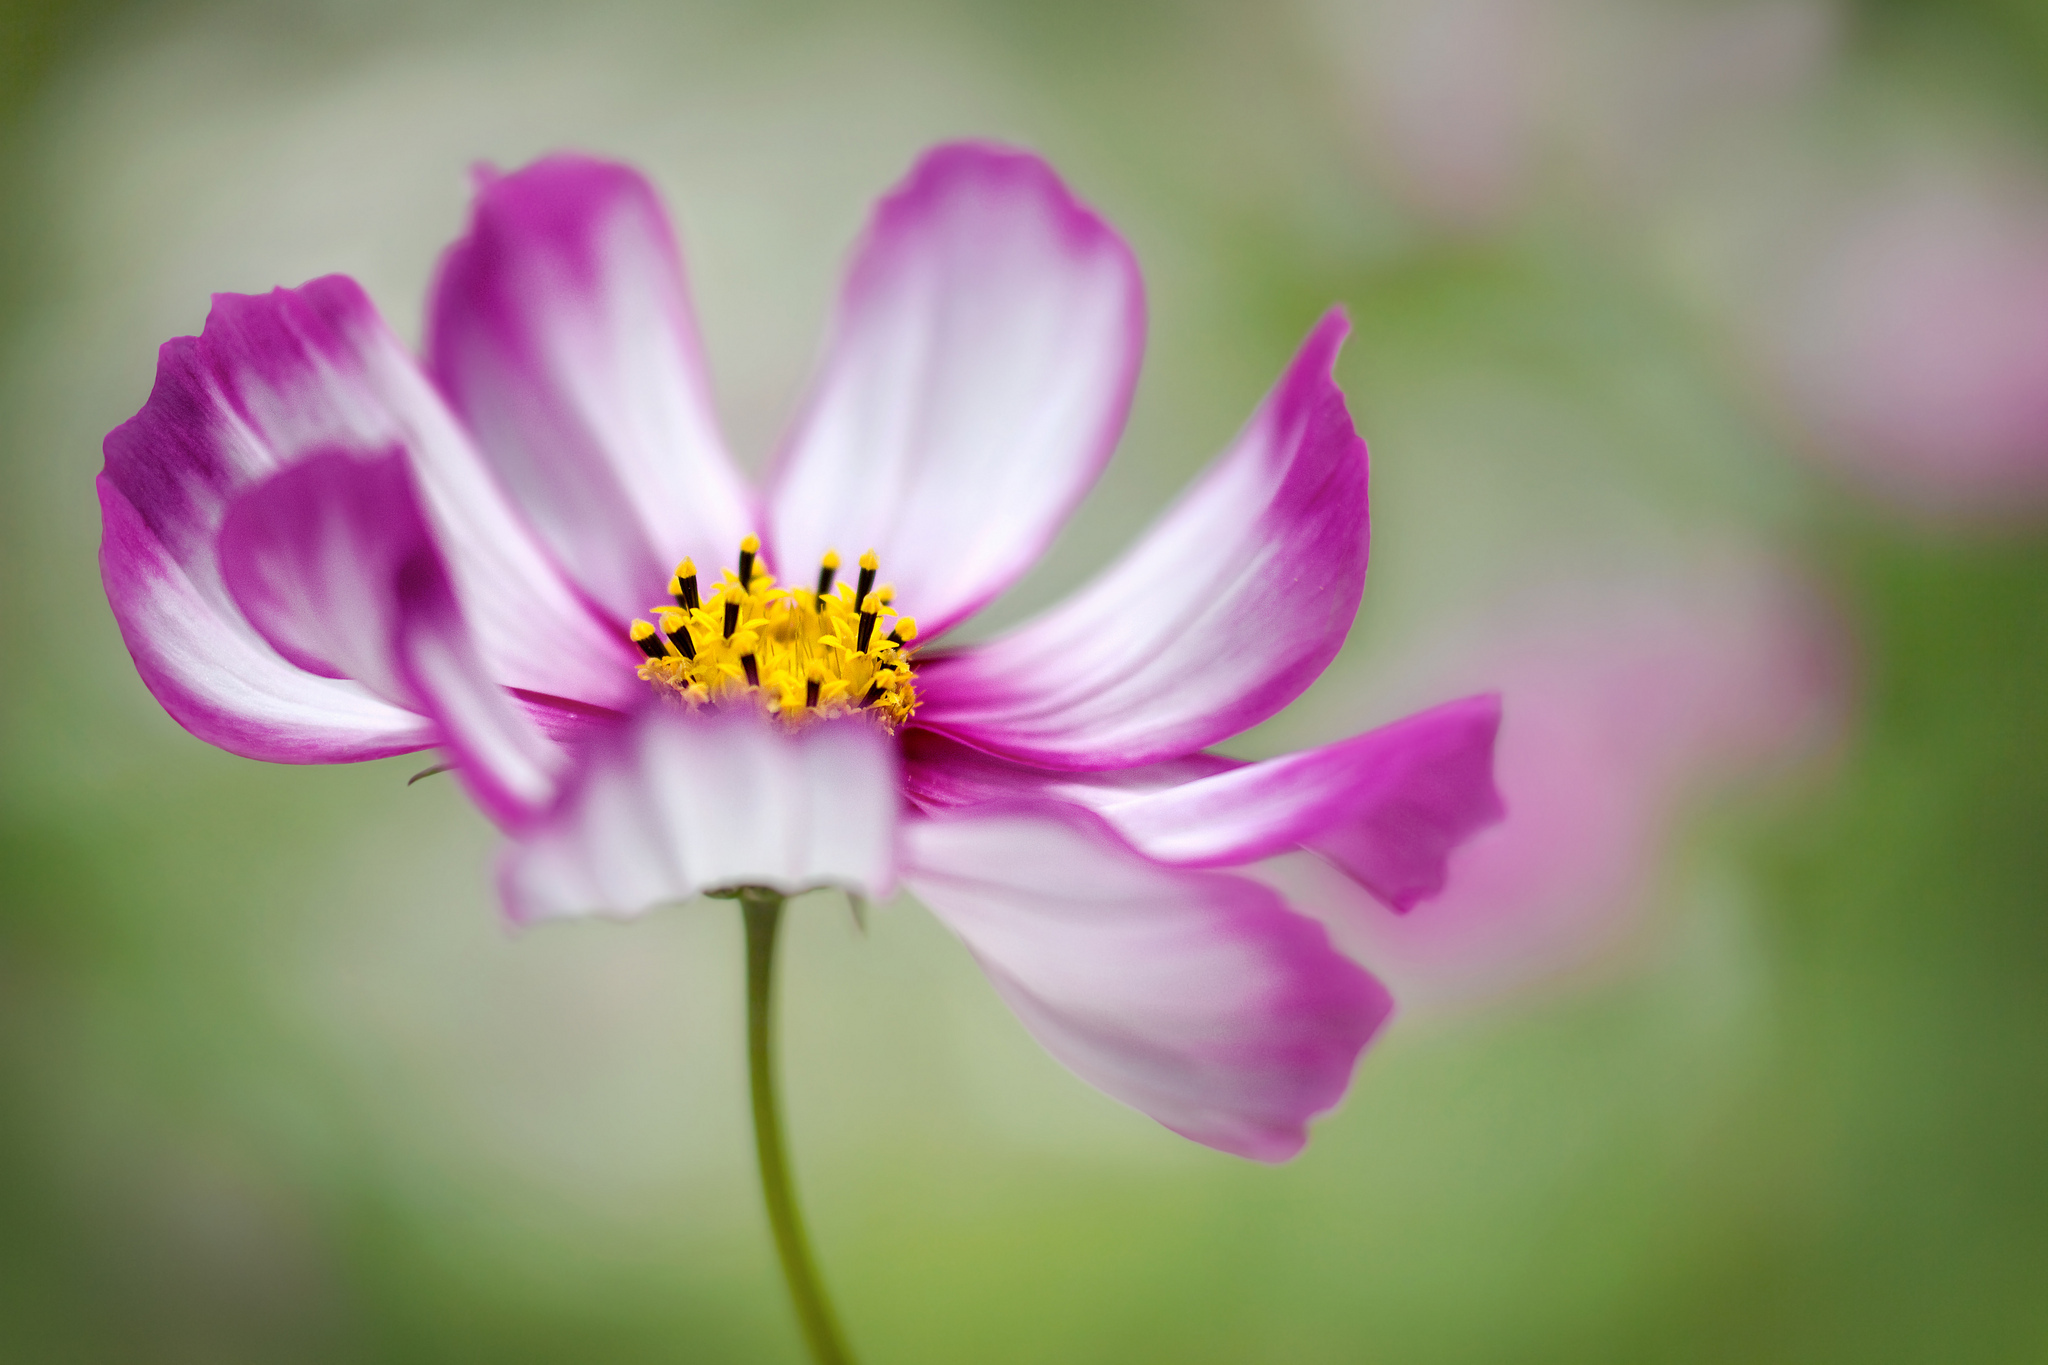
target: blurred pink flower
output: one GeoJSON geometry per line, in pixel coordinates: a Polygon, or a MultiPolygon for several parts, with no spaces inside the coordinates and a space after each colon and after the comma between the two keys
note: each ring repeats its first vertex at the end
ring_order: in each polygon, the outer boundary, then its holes
{"type": "Polygon", "coordinates": [[[1548,5],[1542,0],[1387,0],[1383,3],[1342,7],[1345,24],[1354,28],[1339,45],[1339,58],[1349,61],[1350,95],[1368,141],[1383,160],[1390,184],[1410,206],[1447,227],[1468,230],[1486,227],[1509,211],[1523,194],[1536,151],[1547,58],[1548,5]]]}
{"type": "Polygon", "coordinates": [[[1937,520],[2009,520],[2048,510],[2048,188],[2025,176],[1947,172],[1910,177],[1846,207],[1805,260],[1794,284],[1765,308],[1771,379],[1815,455],[1874,495],[1937,520]]]}
{"type": "Polygon", "coordinates": [[[1640,927],[1678,817],[1692,799],[1734,782],[1752,781],[1822,751],[1839,732],[1845,705],[1846,669],[1842,639],[1833,618],[1802,586],[1759,565],[1622,589],[1558,589],[1518,604],[1515,626],[1468,635],[1431,679],[1499,689],[1505,716],[1496,765],[1508,817],[1454,855],[1450,888],[1422,914],[1401,918],[1370,909],[1341,921],[1340,938],[1409,1000],[1475,997],[1591,964],[1620,946],[1640,927]]]}
{"type": "Polygon", "coordinates": [[[446,254],[433,293],[426,366],[399,346],[358,286],[340,276],[260,297],[218,295],[202,336],[167,342],[149,402],[105,442],[103,578],[126,642],[156,698],[195,735],[235,752],[276,761],[338,763],[442,746],[480,806],[511,835],[500,884],[514,921],[593,913],[629,915],[726,887],[889,893],[900,879],[962,938],[1030,1031],[1078,1075],[1196,1141],[1265,1161],[1296,1153],[1391,1009],[1384,989],[1269,887],[1225,871],[1305,845],[1326,848],[1362,884],[1400,908],[1440,890],[1449,851],[1499,813],[1490,771],[1497,699],[1476,696],[1326,748],[1250,766],[1201,753],[1283,708],[1324,670],[1356,615],[1368,556],[1367,456],[1331,372],[1348,324],[1325,316],[1237,440],[1127,554],[1066,602],[985,643],[922,651],[1026,571],[1102,468],[1120,432],[1143,350],[1143,291],[1128,247],[1035,156],[966,143],[933,150],[879,206],[850,269],[819,380],[762,492],[749,489],[726,455],[667,218],[650,186],[624,166],[560,156],[481,184],[468,234],[446,254]],[[697,568],[737,547],[739,568],[699,590],[697,568]],[[858,586],[835,580],[838,547],[862,548],[858,586]],[[776,588],[771,564],[808,585],[776,588]],[[893,612],[914,603],[924,632],[893,612]]]}
{"type": "Polygon", "coordinates": [[[1541,187],[1538,177],[1578,183],[1605,198],[1633,199],[1661,185],[1674,162],[1700,138],[1806,84],[1832,47],[1833,8],[1816,0],[1743,0],[1739,3],[1648,6],[1607,0],[1333,0],[1315,5],[1341,80],[1350,119],[1384,183],[1408,209],[1453,233],[1489,230],[1518,212],[1541,187]]]}

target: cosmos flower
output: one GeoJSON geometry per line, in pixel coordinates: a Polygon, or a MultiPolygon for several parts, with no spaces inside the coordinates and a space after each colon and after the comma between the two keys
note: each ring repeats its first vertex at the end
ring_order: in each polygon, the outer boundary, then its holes
{"type": "Polygon", "coordinates": [[[1306,846],[1401,911],[1441,889],[1448,852],[1500,813],[1490,774],[1498,702],[1478,696],[1315,751],[1249,764],[1204,752],[1282,709],[1331,661],[1357,609],[1368,556],[1367,458],[1330,371],[1348,324],[1324,317],[1234,444],[1128,553],[1070,599],[988,642],[948,649],[940,640],[1030,567],[1102,468],[1120,432],[1143,349],[1143,289],[1126,245],[1035,157],[986,145],[935,148],[879,206],[854,257],[816,385],[758,495],[727,458],[668,221],[650,187],[628,168],[562,155],[481,183],[468,233],[446,253],[431,295],[425,360],[409,355],[352,280],[332,276],[264,296],[217,295],[202,335],[167,342],[149,402],[105,442],[103,576],[117,620],[149,690],[194,735],[239,754],[280,762],[348,762],[438,746],[507,841],[499,879],[513,922],[589,913],[631,915],[718,889],[835,887],[878,898],[904,884],[962,938],[1029,1030],[1085,1080],[1201,1143],[1264,1161],[1292,1156],[1390,1010],[1387,992],[1269,886],[1227,870],[1306,846]]]}

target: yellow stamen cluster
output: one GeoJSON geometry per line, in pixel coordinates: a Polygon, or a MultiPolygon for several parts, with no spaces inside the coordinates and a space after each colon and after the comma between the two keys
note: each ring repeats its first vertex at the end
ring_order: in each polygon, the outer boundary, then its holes
{"type": "Polygon", "coordinates": [[[817,591],[776,587],[775,578],[756,567],[759,540],[751,535],[742,542],[737,573],[727,569],[708,601],[700,597],[694,562],[683,560],[670,584],[671,603],[649,609],[650,619],[633,621],[629,636],[647,657],[637,676],[690,706],[735,704],[751,700],[794,727],[815,719],[866,711],[891,730],[909,718],[918,705],[909,646],[918,633],[914,619],[895,617],[888,606],[894,594],[890,585],[873,586],[878,564],[872,549],[861,556],[859,585],[833,583],[840,562],[835,552],[823,557],[817,591]]]}

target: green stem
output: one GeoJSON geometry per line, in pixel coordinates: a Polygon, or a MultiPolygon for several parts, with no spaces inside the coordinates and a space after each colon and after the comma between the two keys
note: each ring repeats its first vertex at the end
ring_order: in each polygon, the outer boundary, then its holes
{"type": "Polygon", "coordinates": [[[740,891],[747,945],[748,1051],[753,1121],[763,1194],[781,1265],[807,1345],[817,1365],[851,1365],[851,1360],[815,1269],[792,1188],[774,1081],[771,1023],[774,950],[785,897],[769,889],[748,887],[740,891]]]}

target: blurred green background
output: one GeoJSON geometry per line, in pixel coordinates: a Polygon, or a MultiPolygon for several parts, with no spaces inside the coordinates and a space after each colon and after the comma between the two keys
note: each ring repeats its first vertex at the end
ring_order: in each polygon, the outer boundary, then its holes
{"type": "Polygon", "coordinates": [[[1637,874],[1541,961],[1493,961],[1482,990],[1441,953],[1300,1160],[1264,1169],[1191,1146],[1070,1079],[1020,1031],[955,942],[914,904],[882,908],[862,936],[827,896],[796,903],[783,980],[789,1122],[820,1259],[864,1361],[1257,1362],[2040,1361],[2048,1352],[2048,543],[2019,495],[1985,518],[1929,516],[1858,482],[1852,450],[1826,455],[1772,366],[1775,306],[1848,203],[1905,164],[2035,181],[2048,154],[2048,8],[2015,0],[1853,5],[1565,0],[1231,4],[118,3],[8,5],[0,55],[7,193],[0,302],[0,1359],[25,1362],[794,1361],[800,1358],[752,1180],[741,1058],[740,934],[732,907],[704,902],[639,922],[501,930],[484,872],[494,836],[448,781],[404,785],[421,759],[303,771],[242,761],[185,736],[138,684],[103,601],[95,566],[98,441],[143,402],[160,340],[200,328],[208,295],[351,272],[412,339],[436,252],[461,229],[466,165],[575,146],[635,161],[664,189],[684,239],[728,430],[757,461],[800,393],[843,254],[869,203],[929,141],[972,133],[1034,145],[1131,238],[1151,288],[1152,344],[1124,451],[1056,552],[995,618],[1012,619],[1102,564],[1229,437],[1325,304],[1348,303],[1358,329],[1339,371],[1375,457],[1375,564],[1358,630],[1331,675],[1241,752],[1327,740],[1486,674],[1491,623],[1549,620],[1521,604],[1740,559],[1800,583],[1841,670],[1827,739],[1708,782],[1667,774],[1674,816],[1630,835],[1637,874]]]}

